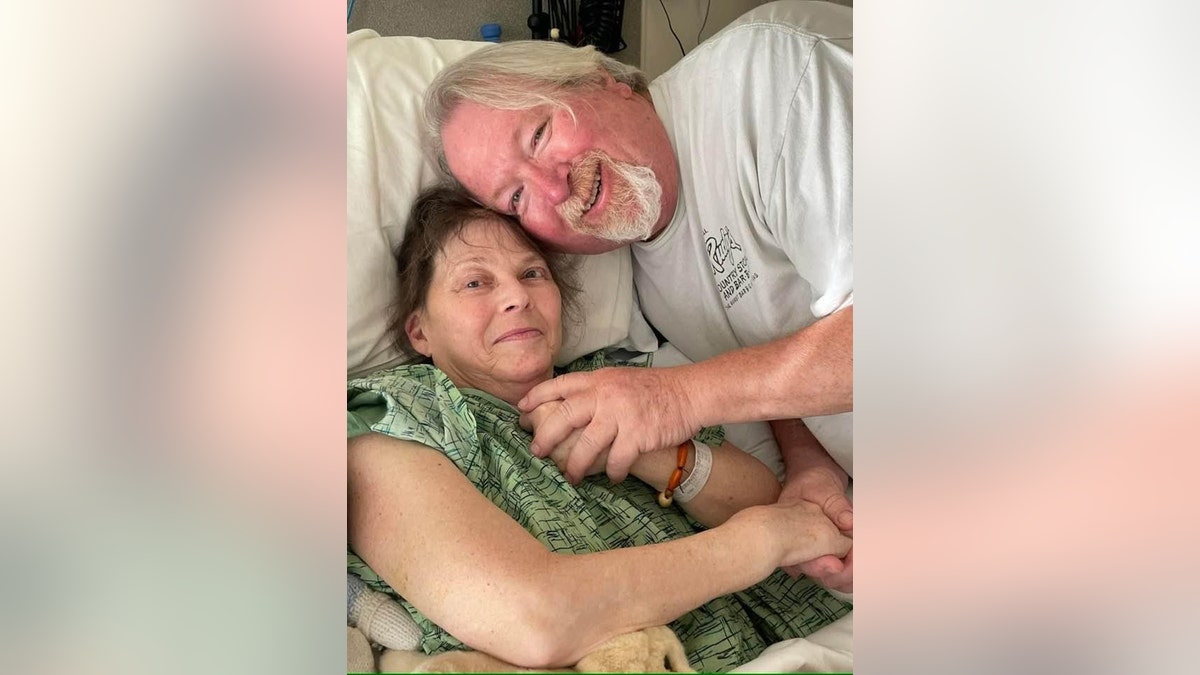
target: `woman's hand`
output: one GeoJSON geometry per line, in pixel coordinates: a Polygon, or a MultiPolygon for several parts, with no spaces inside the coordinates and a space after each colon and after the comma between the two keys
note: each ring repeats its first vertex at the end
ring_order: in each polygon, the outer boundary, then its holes
{"type": "Polygon", "coordinates": [[[852,548],[852,539],[841,532],[817,504],[805,501],[749,507],[733,515],[729,521],[745,518],[758,519],[764,535],[773,544],[778,556],[777,566],[782,567],[797,565],[822,556],[831,555],[842,559],[852,548]]]}
{"type": "MultiPolygon", "coordinates": [[[[845,478],[825,469],[814,469],[799,473],[786,483],[778,501],[787,503],[804,501],[818,505],[829,518],[834,519],[842,531],[851,536],[853,527],[852,505],[846,495],[845,478]]],[[[852,549],[846,556],[822,556],[799,565],[786,568],[785,572],[794,577],[802,574],[813,579],[825,587],[848,593],[853,592],[853,554],[852,549]]]]}

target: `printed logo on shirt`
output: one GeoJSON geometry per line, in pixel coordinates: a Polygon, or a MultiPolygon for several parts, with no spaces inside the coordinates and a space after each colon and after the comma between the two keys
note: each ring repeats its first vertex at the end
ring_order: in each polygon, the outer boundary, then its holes
{"type": "Polygon", "coordinates": [[[749,262],[741,245],[732,237],[729,228],[721,227],[717,237],[710,236],[707,230],[704,231],[706,251],[717,282],[717,288],[726,309],[732,308],[734,304],[751,290],[753,283],[759,276],[749,268],[749,262]]]}

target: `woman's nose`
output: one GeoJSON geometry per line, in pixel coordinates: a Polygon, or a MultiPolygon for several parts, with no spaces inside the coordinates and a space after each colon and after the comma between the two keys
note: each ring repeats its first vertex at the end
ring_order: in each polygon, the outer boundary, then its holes
{"type": "Polygon", "coordinates": [[[505,312],[522,309],[529,306],[530,302],[530,297],[524,285],[519,279],[513,279],[503,283],[502,288],[502,307],[505,312]]]}

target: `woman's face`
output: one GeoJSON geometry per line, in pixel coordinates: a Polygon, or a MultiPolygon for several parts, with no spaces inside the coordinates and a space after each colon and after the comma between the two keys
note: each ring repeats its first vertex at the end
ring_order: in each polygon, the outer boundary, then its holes
{"type": "Polygon", "coordinates": [[[553,360],[561,344],[561,295],[544,259],[525,244],[504,223],[488,218],[473,221],[447,240],[434,265],[434,272],[423,309],[413,313],[404,324],[411,342],[416,350],[427,356],[458,386],[484,390],[501,398],[518,385],[530,385],[548,378],[552,373],[553,360]]]}

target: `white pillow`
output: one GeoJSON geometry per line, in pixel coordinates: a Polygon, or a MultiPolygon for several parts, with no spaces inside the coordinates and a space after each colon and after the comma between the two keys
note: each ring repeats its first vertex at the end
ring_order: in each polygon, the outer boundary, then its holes
{"type": "MultiPolygon", "coordinates": [[[[398,364],[402,357],[391,345],[386,331],[390,305],[395,293],[395,266],[392,249],[402,241],[406,217],[420,190],[438,182],[437,168],[422,142],[422,111],[424,90],[443,66],[489,43],[410,37],[383,37],[366,28],[348,35],[347,86],[348,376],[355,377],[398,364]]],[[[627,247],[599,256],[583,256],[581,271],[583,289],[581,326],[567,326],[560,364],[601,348],[619,346],[638,351],[653,351],[658,343],[638,308],[632,284],[632,261],[627,247]]]]}

